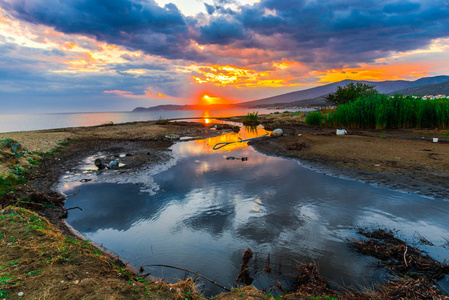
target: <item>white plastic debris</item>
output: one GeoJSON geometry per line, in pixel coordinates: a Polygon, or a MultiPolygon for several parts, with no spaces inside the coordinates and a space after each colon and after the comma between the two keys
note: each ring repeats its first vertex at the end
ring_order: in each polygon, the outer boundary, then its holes
{"type": "Polygon", "coordinates": [[[344,129],[337,129],[336,131],[336,135],[343,135],[347,134],[347,131],[344,129]]]}

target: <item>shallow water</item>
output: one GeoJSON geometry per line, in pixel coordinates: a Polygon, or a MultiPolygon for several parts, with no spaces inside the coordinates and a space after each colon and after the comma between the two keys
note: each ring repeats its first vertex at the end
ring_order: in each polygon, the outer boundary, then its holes
{"type": "MultiPolygon", "coordinates": [[[[88,238],[115,252],[127,261],[138,267],[142,265],[165,264],[190,269],[215,280],[228,287],[232,286],[240,270],[241,257],[244,250],[250,248],[257,253],[257,262],[251,264],[254,285],[259,288],[270,288],[277,278],[287,286],[289,277],[295,275],[293,267],[299,263],[316,263],[321,274],[337,285],[370,286],[385,279],[385,271],[376,267],[375,260],[358,254],[347,244],[347,239],[358,238],[356,227],[380,227],[398,230],[399,236],[427,251],[436,259],[442,261],[449,258],[449,248],[442,247],[449,238],[449,202],[385,189],[358,182],[325,175],[305,167],[296,161],[260,154],[244,143],[234,143],[215,151],[211,147],[220,142],[236,141],[265,134],[264,130],[254,131],[242,129],[240,134],[230,134],[204,140],[177,143],[172,148],[177,163],[154,175],[147,175],[146,180],[157,185],[153,193],[142,192],[141,184],[87,183],[67,183],[63,191],[68,194],[80,188],[79,193],[67,200],[66,207],[80,206],[84,211],[71,210],[67,222],[88,238]],[[268,275],[261,272],[269,253],[274,274],[268,275]],[[424,246],[416,244],[421,236],[437,246],[424,246]]],[[[174,280],[184,278],[184,272],[158,267],[150,269],[153,276],[174,280]]],[[[206,295],[222,291],[217,287],[205,285],[206,295]]]]}

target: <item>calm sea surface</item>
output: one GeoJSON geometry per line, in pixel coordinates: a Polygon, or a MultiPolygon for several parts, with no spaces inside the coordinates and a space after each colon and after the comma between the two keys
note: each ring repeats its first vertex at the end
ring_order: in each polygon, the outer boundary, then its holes
{"type": "Polygon", "coordinates": [[[226,110],[215,110],[205,111],[201,110],[183,111],[166,111],[144,112],[116,112],[94,113],[63,113],[41,114],[20,114],[0,115],[0,132],[5,132],[24,131],[50,129],[85,126],[91,126],[100,125],[108,122],[119,123],[142,121],[157,120],[161,117],[166,119],[181,118],[204,117],[223,117],[245,115],[249,112],[257,111],[261,114],[265,114],[275,112],[275,110],[259,109],[228,109],[226,110]]]}

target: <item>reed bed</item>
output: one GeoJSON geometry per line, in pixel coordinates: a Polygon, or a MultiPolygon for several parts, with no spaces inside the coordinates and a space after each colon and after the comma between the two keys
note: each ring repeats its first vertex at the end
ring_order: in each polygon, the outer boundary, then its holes
{"type": "Polygon", "coordinates": [[[449,128],[449,98],[429,100],[425,100],[408,96],[406,97],[398,95],[392,97],[385,95],[380,94],[362,97],[352,102],[340,105],[338,107],[334,113],[326,114],[319,116],[310,114],[308,125],[318,125],[330,127],[360,128],[367,129],[389,129],[412,128],[434,128],[445,129],[449,128]]]}

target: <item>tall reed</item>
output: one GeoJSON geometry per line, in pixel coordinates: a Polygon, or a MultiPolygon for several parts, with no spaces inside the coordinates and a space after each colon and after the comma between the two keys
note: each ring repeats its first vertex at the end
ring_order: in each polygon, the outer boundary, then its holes
{"type": "Polygon", "coordinates": [[[353,128],[380,129],[411,128],[437,128],[444,129],[449,128],[449,99],[443,99],[425,100],[408,96],[404,97],[399,95],[392,97],[380,94],[367,97],[362,97],[352,102],[340,105],[334,113],[330,114],[326,124],[329,126],[353,128]]]}

